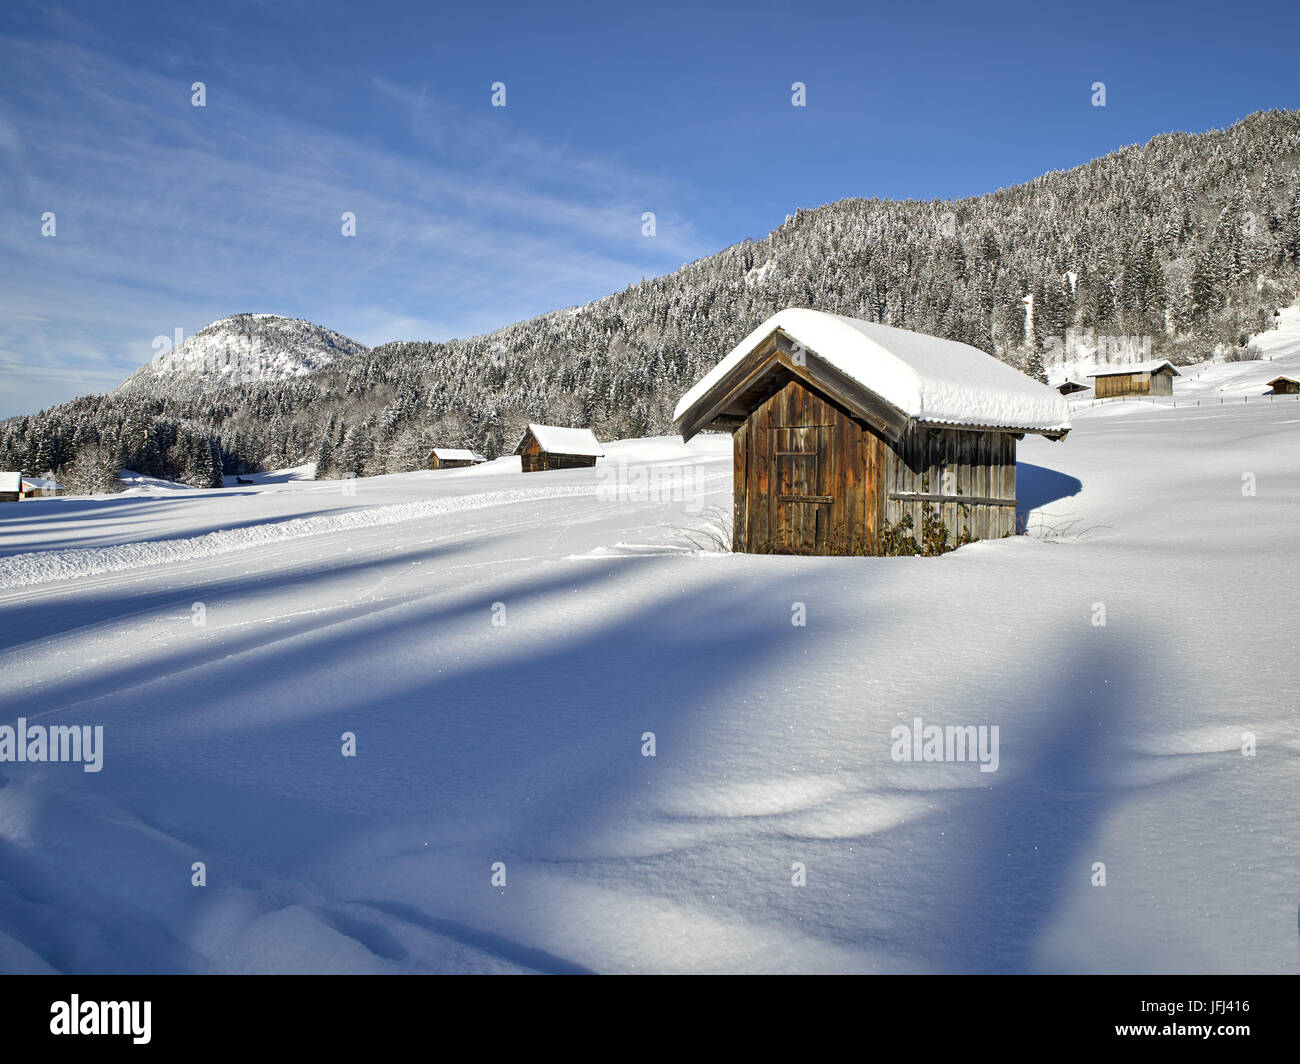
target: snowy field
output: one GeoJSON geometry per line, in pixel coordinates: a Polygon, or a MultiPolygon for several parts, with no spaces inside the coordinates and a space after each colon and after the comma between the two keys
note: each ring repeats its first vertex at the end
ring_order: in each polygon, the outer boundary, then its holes
{"type": "MultiPolygon", "coordinates": [[[[0,507],[0,661],[5,723],[103,725],[102,771],[71,764],[0,763],[0,970],[100,972],[731,971],[1300,972],[1300,686],[1297,671],[1300,402],[1281,398],[1210,406],[1074,403],[1075,430],[1060,444],[1030,436],[1020,447],[1019,491],[1033,535],[972,545],[938,559],[795,559],[693,551],[681,529],[705,523],[698,504],[730,506],[730,439],[710,435],[614,443],[598,469],[521,475],[517,457],[459,470],[315,483],[300,470],[213,492],[140,484],[120,497],[41,499],[0,507]],[[920,716],[926,724],[999,726],[999,766],[893,760],[891,730],[920,716]],[[631,488],[611,492],[609,472],[622,468],[631,488]],[[343,733],[355,733],[356,757],[342,757],[343,733]],[[193,863],[205,863],[206,886],[191,885],[193,863]]],[[[1272,362],[1205,369],[1258,376],[1300,369],[1300,352],[1279,351],[1272,362]]]]}

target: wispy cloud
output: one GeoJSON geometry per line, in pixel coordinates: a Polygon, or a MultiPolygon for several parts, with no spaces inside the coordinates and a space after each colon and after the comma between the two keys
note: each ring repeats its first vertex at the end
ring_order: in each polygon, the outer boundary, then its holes
{"type": "Polygon", "coordinates": [[[372,77],[370,106],[409,136],[385,139],[331,128],[242,98],[239,83],[218,70],[208,77],[206,108],[191,107],[189,80],[127,65],[81,42],[0,38],[9,69],[0,81],[0,178],[11,193],[0,202],[0,376],[6,384],[0,416],[15,412],[36,393],[53,400],[121,378],[152,355],[151,339],[179,327],[190,334],[214,318],[251,309],[311,318],[365,342],[468,335],[615,290],[643,275],[665,272],[707,252],[679,208],[691,191],[658,175],[637,173],[615,160],[586,155],[517,126],[508,108],[471,113],[433,97],[425,87],[372,77]],[[642,210],[656,211],[658,234],[650,241],[640,235],[642,210]],[[41,214],[56,215],[57,237],[41,237],[41,214]],[[344,211],[356,213],[356,238],[340,235],[344,211]]]}

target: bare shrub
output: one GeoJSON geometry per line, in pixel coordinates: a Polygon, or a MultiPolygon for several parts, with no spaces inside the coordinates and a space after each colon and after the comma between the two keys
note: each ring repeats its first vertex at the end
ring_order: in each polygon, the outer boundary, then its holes
{"type": "Polygon", "coordinates": [[[690,527],[672,526],[674,532],[681,536],[693,550],[711,553],[728,553],[732,552],[733,534],[733,518],[730,510],[715,505],[706,507],[701,511],[699,523],[690,527]]]}
{"type": "Polygon", "coordinates": [[[1236,362],[1257,361],[1262,358],[1262,353],[1257,344],[1251,343],[1243,347],[1234,346],[1229,349],[1224,357],[1224,362],[1236,362]]]}

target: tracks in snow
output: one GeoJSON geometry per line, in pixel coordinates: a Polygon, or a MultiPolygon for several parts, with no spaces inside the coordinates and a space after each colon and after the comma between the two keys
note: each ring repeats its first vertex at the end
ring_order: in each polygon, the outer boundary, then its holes
{"type": "Polygon", "coordinates": [[[393,504],[365,509],[212,532],[189,538],[137,542],[102,548],[75,548],[13,555],[0,560],[0,589],[17,589],[50,582],[210,557],[306,537],[372,528],[522,502],[596,495],[602,486],[589,484],[528,489],[516,489],[439,499],[393,504]]]}

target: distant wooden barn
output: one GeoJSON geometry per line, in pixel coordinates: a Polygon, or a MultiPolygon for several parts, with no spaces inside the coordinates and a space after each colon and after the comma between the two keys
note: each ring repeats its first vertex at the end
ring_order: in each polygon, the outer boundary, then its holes
{"type": "Polygon", "coordinates": [[[1169,362],[1157,360],[1110,368],[1089,375],[1094,381],[1094,397],[1104,398],[1127,395],[1171,396],[1173,391],[1173,377],[1181,375],[1169,362]]]}
{"type": "Polygon", "coordinates": [[[522,472],[532,472],[594,466],[597,459],[604,456],[602,447],[591,429],[550,426],[530,423],[514,452],[521,457],[522,472]]]}
{"type": "Polygon", "coordinates": [[[1016,531],[1016,442],[1029,432],[1061,440],[1070,429],[1068,405],[1057,392],[969,345],[808,309],[788,309],[760,325],[683,397],[673,415],[685,440],[704,430],[726,431],[733,435],[734,472],[733,550],[750,553],[879,554],[900,534],[919,542],[925,522],[941,522],[951,542],[1005,536],[1016,531]]]}
{"type": "Polygon", "coordinates": [[[55,496],[64,489],[53,479],[30,476],[22,476],[21,481],[23,498],[55,496]]]}
{"type": "Polygon", "coordinates": [[[1062,395],[1068,395],[1087,390],[1092,386],[1090,384],[1071,379],[1067,379],[1057,386],[1057,391],[1062,395]]]}
{"type": "Polygon", "coordinates": [[[0,475],[0,502],[15,502],[20,500],[23,494],[22,477],[21,472],[13,471],[2,471],[0,475]]]}
{"type": "Polygon", "coordinates": [[[447,448],[436,448],[431,449],[428,459],[428,468],[435,470],[466,467],[481,463],[484,459],[467,449],[447,448]]]}
{"type": "Polygon", "coordinates": [[[1279,376],[1268,382],[1272,390],[1273,394],[1296,394],[1300,393],[1300,379],[1284,376],[1279,376]]]}

